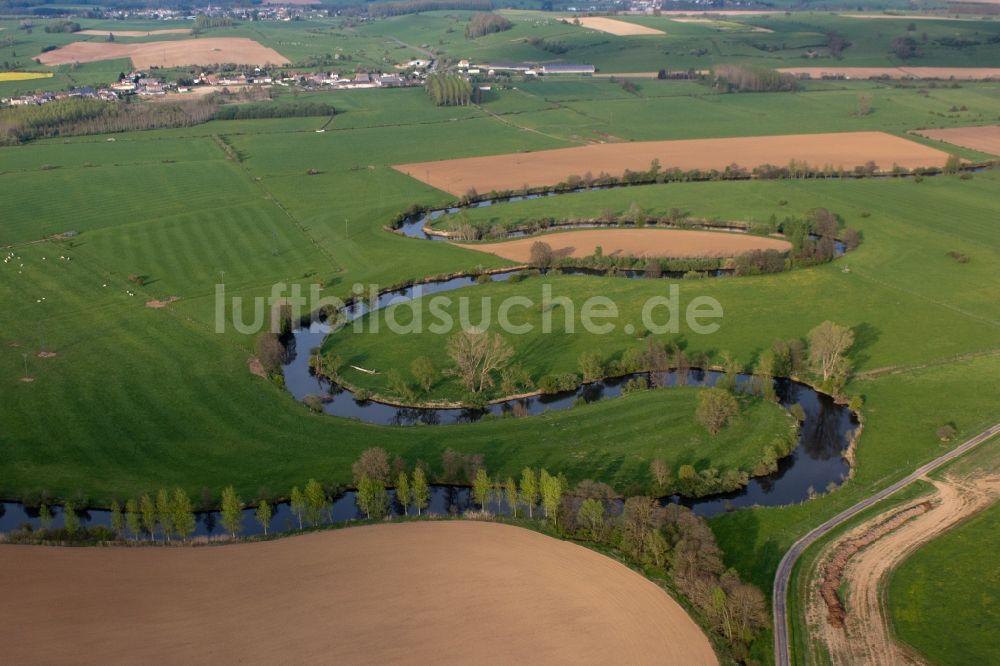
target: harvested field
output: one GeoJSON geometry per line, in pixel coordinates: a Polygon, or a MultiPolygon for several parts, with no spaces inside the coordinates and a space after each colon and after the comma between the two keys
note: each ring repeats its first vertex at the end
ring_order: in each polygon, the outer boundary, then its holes
{"type": "Polygon", "coordinates": [[[582,176],[588,172],[596,176],[602,172],[618,176],[626,170],[647,170],[653,159],[658,159],[663,169],[702,170],[723,169],[734,163],[748,169],[765,164],[786,165],[793,160],[806,162],[813,167],[853,168],[873,160],[881,169],[890,170],[894,164],[908,168],[944,165],[947,153],[882,132],[849,132],[843,133],[655,141],[590,145],[580,147],[396,165],[395,169],[442,190],[460,196],[472,189],[482,192],[520,189],[526,186],[556,185],[571,175],[582,176]]]}
{"type": "Polygon", "coordinates": [[[219,63],[232,63],[252,65],[289,64],[288,60],[275,51],[247,38],[200,38],[202,39],[163,41],[125,44],[114,42],[75,42],[61,48],[41,54],[36,59],[42,64],[51,66],[74,63],[126,58],[130,58],[135,68],[146,69],[153,66],[167,67],[193,65],[207,65],[219,63]]]}
{"type": "Polygon", "coordinates": [[[583,27],[619,36],[654,35],[661,35],[665,34],[663,31],[641,25],[604,17],[579,17],[578,20],[583,27]]]}
{"type": "Polygon", "coordinates": [[[5,546],[0,582],[2,586],[0,637],[9,663],[77,663],[83,654],[91,662],[262,663],[642,663],[717,664],[707,638],[679,605],[660,588],[618,562],[580,546],[507,525],[467,521],[442,521],[358,527],[310,534],[261,543],[201,548],[73,548],[5,546]]]}
{"type": "Polygon", "coordinates": [[[796,67],[792,68],[781,68],[777,71],[817,79],[828,77],[844,77],[852,79],[888,78],[899,79],[977,80],[1000,79],[1000,68],[960,67],[907,67],[903,68],[881,67],[796,67]]]}
{"type": "Polygon", "coordinates": [[[176,29],[167,29],[148,31],[120,30],[109,29],[107,30],[97,30],[91,29],[78,31],[76,34],[83,35],[92,35],[105,36],[110,33],[115,35],[115,37],[143,37],[170,34],[191,34],[192,29],[188,28],[178,28],[176,29]]]}
{"type": "Polygon", "coordinates": [[[930,500],[923,499],[878,515],[829,545],[821,555],[820,566],[826,578],[821,586],[810,591],[807,611],[812,635],[819,637],[826,645],[834,665],[923,663],[921,659],[905,646],[895,640],[885,618],[882,595],[889,574],[917,548],[993,502],[1000,493],[1000,476],[980,476],[969,479],[948,478],[933,482],[936,491],[930,500]],[[846,585],[846,611],[837,593],[846,585]]]}
{"type": "Polygon", "coordinates": [[[529,262],[531,245],[540,240],[549,244],[556,256],[579,258],[592,256],[599,245],[605,256],[661,257],[666,258],[730,257],[756,250],[766,250],[771,249],[784,252],[791,248],[791,244],[784,240],[734,233],[686,230],[639,229],[592,229],[549,234],[496,243],[479,243],[464,246],[521,263],[529,262]]]}
{"type": "Polygon", "coordinates": [[[1000,125],[955,128],[945,129],[922,130],[915,133],[924,137],[945,142],[966,148],[996,155],[1000,155],[1000,125]]]}
{"type": "Polygon", "coordinates": [[[21,72],[11,71],[9,72],[0,72],[0,82],[22,81],[43,78],[51,78],[54,74],[51,72],[21,72]]]}

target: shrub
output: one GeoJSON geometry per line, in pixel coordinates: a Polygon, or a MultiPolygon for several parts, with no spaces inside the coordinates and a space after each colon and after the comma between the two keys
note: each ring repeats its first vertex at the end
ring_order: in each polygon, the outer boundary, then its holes
{"type": "Polygon", "coordinates": [[[937,429],[936,434],[940,441],[945,442],[952,440],[956,434],[956,430],[951,424],[946,424],[937,429]]]}
{"type": "Polygon", "coordinates": [[[539,390],[544,394],[551,394],[568,391],[572,391],[576,389],[580,382],[580,378],[571,372],[557,375],[547,375],[541,378],[538,384],[539,390]]]}

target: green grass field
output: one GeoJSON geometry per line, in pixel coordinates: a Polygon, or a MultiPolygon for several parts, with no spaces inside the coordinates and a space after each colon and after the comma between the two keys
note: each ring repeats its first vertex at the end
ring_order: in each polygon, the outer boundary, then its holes
{"type": "Polygon", "coordinates": [[[992,634],[1000,619],[1000,569],[996,561],[997,535],[1000,530],[1000,503],[995,505],[917,550],[892,576],[887,598],[894,626],[900,639],[914,647],[922,655],[934,663],[944,666],[952,664],[989,663],[996,658],[996,643],[992,634]]]}
{"type": "MultiPolygon", "coordinates": [[[[576,78],[525,83],[498,92],[483,108],[436,108],[420,89],[316,93],[339,109],[337,117],[213,122],[186,128],[45,140],[0,150],[0,200],[6,203],[0,225],[0,422],[0,496],[15,498],[45,490],[60,498],[82,493],[94,505],[168,485],[214,496],[229,482],[247,499],[263,488],[280,495],[311,476],[332,484],[351,481],[351,462],[370,445],[437,467],[444,448],[485,455],[489,470],[505,476],[528,464],[613,484],[620,491],[646,489],[652,456],[733,468],[747,464],[786,418],[777,407],[757,403],[744,417],[754,428],[739,427],[709,442],[693,424],[694,389],[646,392],[543,416],[456,426],[395,429],[313,414],[284,391],[248,371],[254,340],[231,329],[215,334],[215,284],[224,278],[229,296],[265,297],[275,282],[323,285],[325,295],[347,296],[355,282],[386,286],[409,279],[506,265],[499,258],[449,244],[404,238],[382,229],[392,216],[414,204],[440,205],[453,198],[390,168],[399,163],[580,145],[600,132],[633,140],[879,129],[900,134],[919,127],[993,123],[1000,117],[1000,87],[994,83],[918,87],[821,81],[799,93],[721,95],[696,83],[645,81],[636,96],[605,80],[576,78]],[[852,116],[860,95],[874,95],[874,113],[861,119],[852,116]],[[146,308],[146,300],[181,297],[165,309],[146,308]],[[80,235],[59,241],[50,235],[73,230],[80,235]],[[146,276],[142,287],[127,280],[130,274],[146,276]],[[239,156],[228,160],[223,141],[239,156]]],[[[1000,287],[996,279],[1000,242],[996,232],[998,171],[961,178],[676,183],[578,194],[469,211],[477,225],[511,224],[535,217],[591,216],[637,204],[652,212],[681,208],[695,216],[763,220],[828,207],[864,236],[860,248],[828,265],[769,276],[682,281],[681,300],[711,295],[725,308],[717,334],[664,336],[715,360],[726,350],[748,365],[777,338],[799,338],[825,319],[852,327],[858,340],[850,355],[857,372],[846,393],[863,398],[864,425],[854,478],[838,491],[795,506],[727,512],[711,520],[729,565],[767,591],[782,551],[811,527],[948,449],[933,433],[943,423],[954,422],[958,441],[998,419],[995,391],[1000,375],[1000,287]]],[[[465,44],[462,12],[439,12],[350,26],[305,23],[235,27],[226,34],[250,33],[296,60],[326,52],[339,42],[331,30],[357,34],[343,45],[352,67],[434,48],[456,57],[540,58],[532,44],[508,40],[537,35],[573,44],[563,60],[602,60],[602,67],[649,68],[650,49],[661,52],[710,38],[723,56],[690,56],[692,63],[733,54],[745,40],[786,36],[678,25],[661,45],[637,47],[530,14],[514,14],[515,30],[465,44]]],[[[752,19],[752,24],[807,36],[773,58],[799,63],[795,50],[830,27],[853,32],[843,64],[880,64],[884,41],[906,27],[814,14],[752,19]]],[[[662,293],[669,281],[560,276],[469,288],[468,296],[537,295],[543,281],[578,301],[597,294],[615,297],[628,324],[645,298],[662,293]]],[[[532,375],[575,371],[582,351],[597,351],[608,360],[641,341],[619,329],[611,335],[529,336],[512,342],[532,375]]],[[[446,364],[440,336],[353,335],[344,330],[327,342],[332,351],[370,365],[408,370],[411,358],[424,353],[446,364]]],[[[35,84],[58,87],[117,75],[121,62],[65,70],[35,84]]],[[[22,65],[48,41],[71,38],[34,31],[13,46],[22,65]]],[[[956,25],[934,22],[928,37],[979,30],[981,42],[995,33],[995,22],[956,25]]],[[[968,59],[928,48],[920,64],[968,59]]],[[[443,381],[434,389],[440,397],[456,397],[455,385],[443,381]]],[[[755,646],[755,656],[769,660],[766,637],[755,646]]],[[[977,64],[990,65],[994,50],[976,55],[977,64]]]]}

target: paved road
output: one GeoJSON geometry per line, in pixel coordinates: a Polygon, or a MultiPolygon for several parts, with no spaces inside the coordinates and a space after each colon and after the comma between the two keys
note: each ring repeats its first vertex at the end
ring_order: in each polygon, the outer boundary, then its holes
{"type": "Polygon", "coordinates": [[[779,666],[789,666],[791,662],[790,647],[788,641],[787,597],[790,578],[795,564],[800,555],[813,543],[836,527],[860,512],[903,488],[918,479],[1000,433],[1000,422],[969,439],[947,453],[922,466],[904,478],[853,506],[815,528],[794,543],[781,560],[774,581],[772,607],[774,631],[775,662],[779,666]]]}

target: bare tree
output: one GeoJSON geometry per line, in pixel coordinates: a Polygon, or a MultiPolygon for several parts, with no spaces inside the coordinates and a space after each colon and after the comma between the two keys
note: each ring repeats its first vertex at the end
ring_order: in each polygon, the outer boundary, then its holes
{"type": "Polygon", "coordinates": [[[854,334],[852,330],[829,321],[825,321],[809,332],[809,357],[814,370],[821,375],[826,382],[831,376],[842,374],[846,375],[848,370],[845,355],[854,342],[854,334]]]}
{"type": "Polygon", "coordinates": [[[534,268],[545,269],[552,265],[553,258],[553,252],[552,248],[548,243],[541,241],[535,241],[530,248],[529,262],[534,268]]]}
{"type": "Polygon", "coordinates": [[[454,368],[448,369],[448,373],[458,377],[462,384],[472,393],[478,393],[485,388],[495,385],[492,373],[504,369],[514,354],[514,350],[506,340],[498,333],[491,334],[480,329],[472,328],[458,333],[449,340],[448,353],[455,364],[454,368]]]}
{"type": "Polygon", "coordinates": [[[356,482],[363,476],[368,476],[369,479],[380,481],[384,485],[388,484],[390,476],[390,469],[388,453],[382,448],[374,447],[365,450],[357,460],[352,464],[352,469],[356,482]]]}

